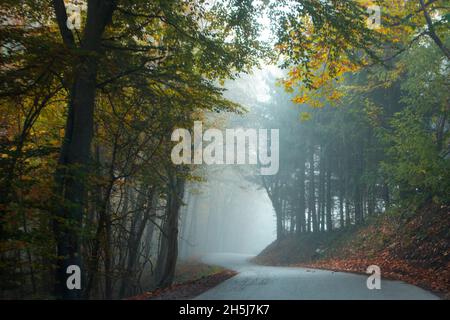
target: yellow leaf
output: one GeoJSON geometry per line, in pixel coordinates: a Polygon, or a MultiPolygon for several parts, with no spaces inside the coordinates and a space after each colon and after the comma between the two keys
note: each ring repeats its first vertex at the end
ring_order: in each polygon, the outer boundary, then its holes
{"type": "Polygon", "coordinates": [[[309,99],[305,96],[296,96],[292,101],[297,104],[302,104],[307,103],[305,102],[309,99]]]}

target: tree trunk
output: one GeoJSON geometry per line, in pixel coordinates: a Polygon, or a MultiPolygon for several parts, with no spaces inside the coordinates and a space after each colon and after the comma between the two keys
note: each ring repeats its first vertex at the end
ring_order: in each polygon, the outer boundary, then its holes
{"type": "Polygon", "coordinates": [[[315,187],[315,178],[314,151],[314,147],[315,146],[311,145],[310,150],[310,158],[309,162],[310,166],[309,178],[310,182],[309,187],[309,219],[312,224],[312,226],[311,231],[316,232],[318,231],[318,223],[316,214],[316,210],[315,187]]]}
{"type": "Polygon", "coordinates": [[[167,214],[163,229],[164,233],[162,236],[160,251],[158,257],[157,268],[156,272],[157,278],[157,287],[166,287],[171,285],[173,281],[178,253],[178,225],[179,211],[182,201],[184,190],[184,180],[175,176],[175,173],[170,171],[172,169],[169,169],[169,193],[167,203],[167,214]]]}
{"type": "MultiPolygon", "coordinates": [[[[96,88],[97,67],[99,60],[101,38],[106,26],[110,21],[115,7],[114,1],[100,0],[90,0],[88,4],[87,20],[80,48],[84,54],[79,65],[74,66],[75,77],[69,96],[68,116],[66,122],[65,136],[61,149],[59,162],[55,177],[57,190],[56,194],[61,198],[62,202],[55,212],[54,226],[57,245],[57,253],[55,293],[58,298],[69,299],[77,299],[81,297],[81,290],[76,289],[68,290],[66,282],[69,275],[65,273],[69,265],[79,266],[83,271],[82,266],[80,247],[80,235],[82,227],[83,214],[85,203],[85,185],[90,159],[90,150],[93,134],[94,112],[96,88]]],[[[75,48],[73,35],[66,25],[67,17],[63,0],[53,0],[55,13],[64,43],[70,48],[75,48]]]]}
{"type": "Polygon", "coordinates": [[[274,207],[276,215],[276,224],[277,240],[281,240],[283,237],[283,226],[282,213],[282,209],[281,200],[280,202],[278,198],[275,202],[274,207]]]}
{"type": "Polygon", "coordinates": [[[323,146],[320,146],[320,150],[319,179],[319,215],[318,213],[319,219],[319,225],[320,231],[324,231],[325,229],[325,225],[326,203],[326,188],[325,183],[326,183],[325,179],[326,171],[326,157],[323,146]]]}
{"type": "Polygon", "coordinates": [[[298,235],[302,232],[306,231],[305,228],[305,158],[302,156],[300,160],[300,166],[299,171],[300,169],[299,184],[299,202],[297,211],[296,224],[296,231],[298,235]]]}
{"type": "Polygon", "coordinates": [[[328,163],[326,177],[326,228],[328,232],[332,231],[333,226],[332,217],[332,208],[333,204],[331,192],[331,171],[330,160],[328,160],[328,163]]]}
{"type": "Polygon", "coordinates": [[[341,180],[340,184],[339,199],[339,210],[340,224],[340,228],[341,228],[345,227],[344,212],[344,192],[343,183],[341,180]]]}

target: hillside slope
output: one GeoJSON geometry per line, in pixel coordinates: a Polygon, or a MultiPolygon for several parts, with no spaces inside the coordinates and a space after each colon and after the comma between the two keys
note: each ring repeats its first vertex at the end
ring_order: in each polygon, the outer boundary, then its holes
{"type": "Polygon", "coordinates": [[[303,234],[299,236],[291,236],[271,244],[255,258],[254,262],[267,265],[284,265],[319,268],[340,271],[348,271],[360,273],[365,273],[368,266],[377,265],[381,268],[382,278],[401,280],[433,291],[448,299],[450,295],[450,207],[432,205],[419,209],[417,213],[397,212],[392,211],[366,222],[363,226],[350,228],[343,231],[319,234],[303,234]]]}

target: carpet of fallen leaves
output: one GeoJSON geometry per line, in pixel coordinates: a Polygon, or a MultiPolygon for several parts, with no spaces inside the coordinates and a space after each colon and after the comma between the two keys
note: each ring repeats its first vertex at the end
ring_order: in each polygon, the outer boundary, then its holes
{"type": "Polygon", "coordinates": [[[292,238],[278,244],[273,244],[264,251],[255,261],[263,264],[282,264],[286,265],[348,272],[365,273],[368,266],[377,264],[381,269],[383,278],[404,281],[434,292],[443,298],[450,299],[450,207],[431,205],[422,208],[415,214],[402,214],[381,216],[365,226],[349,232],[336,233],[325,237],[314,236],[300,240],[292,238]],[[292,257],[292,252],[298,252],[297,257],[292,257]]]}
{"type": "Polygon", "coordinates": [[[400,280],[427,289],[436,293],[440,296],[446,299],[450,299],[450,287],[449,264],[447,268],[437,269],[422,268],[407,261],[392,257],[388,251],[381,253],[379,257],[373,257],[369,259],[365,257],[349,259],[330,258],[309,263],[303,263],[295,264],[294,266],[349,272],[360,273],[365,274],[368,266],[373,265],[378,265],[382,272],[382,278],[393,280],[400,280]]]}
{"type": "Polygon", "coordinates": [[[152,291],[144,292],[145,293],[126,299],[129,300],[178,300],[191,299],[212,288],[224,281],[236,275],[236,272],[218,267],[214,266],[211,266],[194,261],[191,261],[180,264],[177,268],[174,284],[170,287],[157,289],[152,291]]]}

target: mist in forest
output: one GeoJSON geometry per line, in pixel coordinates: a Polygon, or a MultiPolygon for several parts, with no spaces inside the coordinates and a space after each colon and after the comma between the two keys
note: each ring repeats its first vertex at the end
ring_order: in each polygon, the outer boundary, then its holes
{"type": "Polygon", "coordinates": [[[198,257],[208,253],[227,252],[250,254],[257,254],[265,247],[275,239],[275,221],[273,208],[265,192],[241,177],[233,169],[217,170],[211,169],[208,173],[209,181],[201,185],[193,184],[189,186],[185,196],[188,201],[181,213],[182,219],[182,227],[180,239],[180,258],[186,258],[198,257]]]}
{"type": "MultiPolygon", "coordinates": [[[[191,299],[238,272],[242,275],[229,280],[232,288],[207,297],[237,299],[380,298],[367,292],[373,288],[331,272],[328,279],[286,269],[282,265],[357,272],[376,265],[382,272],[450,297],[450,269],[448,265],[450,213],[450,49],[449,8],[443,0],[398,1],[234,0],[117,1],[113,0],[0,1],[0,299],[191,299]],[[223,253],[224,261],[207,261],[208,253],[223,253]],[[257,255],[251,261],[239,253],[257,255]],[[271,271],[259,264],[278,268],[271,271]],[[217,272],[216,266],[228,269],[217,272]]],[[[382,297],[416,299],[425,296],[412,289],[399,288],[382,297]]]]}
{"type": "MultiPolygon", "coordinates": [[[[266,191],[261,185],[259,176],[253,173],[251,166],[241,165],[215,165],[211,166],[203,166],[200,174],[205,181],[198,183],[190,183],[186,188],[184,199],[185,206],[181,210],[181,225],[179,242],[181,259],[195,258],[210,253],[230,252],[256,255],[268,245],[276,239],[276,224],[275,212],[266,191]]],[[[259,124],[255,119],[261,106],[271,100],[271,89],[275,84],[276,78],[281,76],[281,71],[274,66],[266,65],[260,69],[256,69],[250,74],[243,74],[236,79],[226,82],[224,86],[226,90],[224,94],[228,99],[241,105],[246,109],[242,115],[232,114],[225,114],[218,119],[217,115],[212,115],[208,127],[216,127],[220,130],[242,128],[258,128],[259,124]]]]}

